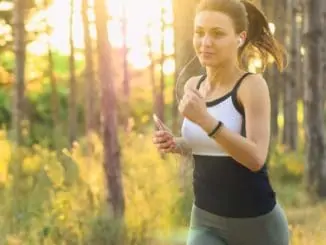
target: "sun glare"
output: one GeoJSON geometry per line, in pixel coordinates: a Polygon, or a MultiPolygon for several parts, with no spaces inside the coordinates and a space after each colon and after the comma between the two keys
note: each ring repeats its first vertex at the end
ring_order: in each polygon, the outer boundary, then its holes
{"type": "MultiPolygon", "coordinates": [[[[108,37],[113,48],[121,48],[123,45],[123,39],[122,20],[126,17],[127,27],[126,34],[127,40],[127,45],[129,50],[128,59],[131,65],[137,69],[142,69],[147,67],[151,63],[148,52],[150,49],[154,56],[161,54],[161,42],[162,38],[161,29],[161,19],[162,7],[164,10],[164,19],[167,27],[164,33],[164,55],[171,55],[174,53],[172,21],[173,23],[173,14],[171,4],[171,0],[111,0],[107,0],[108,11],[111,18],[108,24],[108,37]],[[151,47],[149,47],[148,36],[149,38],[151,47]]],[[[36,54],[43,54],[47,52],[47,43],[49,38],[52,48],[64,54],[69,54],[69,27],[70,1],[54,0],[52,5],[47,10],[35,17],[34,23],[41,18],[46,18],[53,31],[50,37],[46,35],[41,35],[39,39],[28,46],[29,51],[36,54]]],[[[81,12],[81,0],[74,0],[75,4],[73,20],[73,32],[74,46],[78,49],[84,48],[83,37],[83,30],[81,12]]],[[[164,71],[169,73],[173,71],[174,67],[173,62],[167,60],[164,65],[164,71]]],[[[94,26],[91,27],[91,34],[92,38],[96,35],[94,26]]],[[[89,13],[90,18],[94,19],[93,14],[89,13]]]]}

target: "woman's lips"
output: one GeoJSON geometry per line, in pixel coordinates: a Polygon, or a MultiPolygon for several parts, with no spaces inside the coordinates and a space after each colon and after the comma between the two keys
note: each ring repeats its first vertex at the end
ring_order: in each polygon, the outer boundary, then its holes
{"type": "Polygon", "coordinates": [[[214,55],[214,53],[212,52],[201,52],[201,55],[204,57],[210,57],[214,55]]]}

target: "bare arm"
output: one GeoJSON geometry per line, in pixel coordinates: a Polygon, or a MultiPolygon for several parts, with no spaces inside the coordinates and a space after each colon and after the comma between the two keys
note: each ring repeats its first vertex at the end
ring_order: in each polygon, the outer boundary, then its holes
{"type": "MultiPolygon", "coordinates": [[[[214,139],[217,143],[237,161],[252,171],[259,171],[263,166],[267,157],[269,144],[270,130],[270,100],[268,87],[265,81],[261,76],[256,75],[248,77],[249,80],[244,83],[239,89],[238,94],[239,99],[244,108],[246,124],[246,138],[240,135],[231,131],[225,127],[220,128],[214,139]]],[[[200,125],[208,134],[214,128],[217,123],[216,119],[208,114],[200,123],[200,125]]]]}
{"type": "MultiPolygon", "coordinates": [[[[170,129],[154,115],[154,121],[156,125],[159,130],[155,132],[153,139],[153,143],[157,145],[158,149],[163,153],[172,153],[184,155],[191,154],[192,150],[190,146],[186,143],[185,139],[181,137],[174,137],[170,129]]],[[[187,80],[185,84],[184,89],[185,93],[188,89],[196,88],[195,87],[200,78],[200,76],[194,76],[187,80]]]]}
{"type": "MultiPolygon", "coordinates": [[[[181,154],[190,154],[192,153],[192,149],[191,148],[182,137],[175,137],[176,147],[172,152],[174,153],[181,154]]],[[[189,89],[194,89],[199,80],[201,76],[194,76],[190,78],[189,78],[185,84],[184,89],[184,91],[187,91],[189,89]]]]}

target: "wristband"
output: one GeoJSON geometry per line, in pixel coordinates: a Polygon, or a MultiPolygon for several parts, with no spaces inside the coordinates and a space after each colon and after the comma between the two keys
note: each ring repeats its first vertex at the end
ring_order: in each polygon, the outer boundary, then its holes
{"type": "Polygon", "coordinates": [[[221,127],[222,125],[223,127],[223,123],[220,121],[219,121],[212,131],[208,134],[209,137],[213,137],[218,131],[221,127]]]}

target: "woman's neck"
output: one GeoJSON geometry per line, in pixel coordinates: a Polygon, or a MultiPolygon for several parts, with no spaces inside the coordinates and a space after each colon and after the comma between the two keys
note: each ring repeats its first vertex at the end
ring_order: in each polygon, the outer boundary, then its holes
{"type": "Polygon", "coordinates": [[[207,76],[207,86],[211,88],[213,88],[217,86],[228,86],[229,83],[233,83],[235,79],[239,77],[239,76],[242,72],[238,67],[234,66],[220,66],[218,67],[208,67],[206,68],[207,76]]]}

